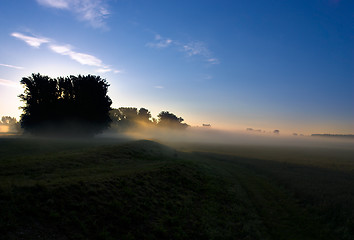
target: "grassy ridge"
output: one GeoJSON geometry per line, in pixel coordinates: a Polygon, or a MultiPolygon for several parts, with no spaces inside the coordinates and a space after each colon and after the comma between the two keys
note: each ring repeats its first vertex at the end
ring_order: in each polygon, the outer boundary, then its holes
{"type": "Polygon", "coordinates": [[[151,141],[141,141],[127,142],[122,140],[93,142],[77,141],[40,140],[1,138],[0,146],[0,230],[7,239],[353,239],[352,231],[353,211],[349,208],[353,201],[352,183],[353,175],[349,170],[343,176],[341,171],[289,163],[201,152],[189,153],[178,151],[151,141]]]}
{"type": "Polygon", "coordinates": [[[245,212],[239,216],[237,208],[232,209],[237,196],[227,194],[227,185],[221,180],[205,174],[198,165],[179,156],[184,155],[154,142],[140,141],[116,145],[90,146],[86,148],[79,144],[76,149],[59,142],[51,142],[50,146],[24,156],[9,152],[6,158],[3,154],[1,159],[0,222],[1,231],[10,239],[168,239],[211,239],[215,238],[232,239],[236,236],[246,239],[255,233],[243,227],[246,213],[244,207],[239,208],[245,212]],[[50,150],[56,143],[61,151],[54,152],[50,150]]]}

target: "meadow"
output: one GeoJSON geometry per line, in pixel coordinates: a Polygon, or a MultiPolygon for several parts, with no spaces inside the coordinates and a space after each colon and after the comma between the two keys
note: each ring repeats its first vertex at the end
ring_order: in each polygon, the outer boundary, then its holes
{"type": "Polygon", "coordinates": [[[314,146],[291,146],[226,144],[185,142],[181,143],[161,142],[123,138],[98,138],[94,140],[29,138],[13,136],[0,137],[0,230],[4,239],[347,239],[354,239],[354,148],[337,144],[332,147],[314,146]]]}

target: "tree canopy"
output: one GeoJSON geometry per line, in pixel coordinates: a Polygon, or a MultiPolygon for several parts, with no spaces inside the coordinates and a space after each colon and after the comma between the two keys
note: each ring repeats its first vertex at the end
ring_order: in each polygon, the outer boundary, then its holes
{"type": "Polygon", "coordinates": [[[38,135],[72,135],[76,136],[83,135],[94,135],[109,127],[110,119],[109,113],[112,102],[107,94],[109,85],[106,80],[98,76],[90,75],[85,76],[81,75],[75,76],[52,78],[38,74],[22,78],[21,83],[25,88],[24,93],[19,96],[24,103],[23,110],[21,117],[21,126],[25,132],[38,135]]]}
{"type": "Polygon", "coordinates": [[[123,107],[116,109],[111,109],[110,114],[112,121],[112,126],[114,129],[118,129],[118,131],[123,131],[135,129],[140,129],[146,127],[161,127],[173,129],[184,129],[189,126],[185,123],[181,123],[185,120],[180,117],[178,117],[174,114],[167,111],[163,111],[158,114],[158,119],[152,118],[150,111],[146,108],[142,108],[138,109],[134,107],[123,107]]]}
{"type": "Polygon", "coordinates": [[[139,110],[135,107],[121,107],[117,109],[113,109],[110,111],[110,115],[112,120],[112,126],[113,126],[119,129],[117,130],[123,131],[128,130],[134,128],[140,127],[143,125],[152,125],[153,121],[149,120],[151,119],[151,114],[149,110],[145,108],[140,108],[139,110]]]}
{"type": "Polygon", "coordinates": [[[185,120],[181,117],[178,117],[174,114],[167,111],[163,111],[159,113],[158,118],[158,125],[163,127],[178,128],[185,128],[189,126],[185,123],[181,123],[185,120]]]}
{"type": "Polygon", "coordinates": [[[7,132],[12,132],[12,133],[21,131],[20,130],[20,127],[18,122],[17,122],[16,118],[8,116],[2,116],[0,120],[0,127],[3,126],[5,126],[7,128],[7,132]]]}

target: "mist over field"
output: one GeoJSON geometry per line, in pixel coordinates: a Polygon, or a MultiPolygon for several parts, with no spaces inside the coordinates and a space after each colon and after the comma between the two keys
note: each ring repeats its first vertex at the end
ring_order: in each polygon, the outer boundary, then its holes
{"type": "Polygon", "coordinates": [[[109,131],[93,138],[63,138],[36,136],[0,136],[0,212],[0,228],[8,239],[70,239],[74,233],[77,239],[214,239],[271,239],[352,240],[354,235],[352,229],[354,196],[353,187],[354,156],[353,141],[310,137],[252,134],[245,132],[232,132],[198,128],[180,130],[140,127],[122,133],[109,131]]]}
{"type": "Polygon", "coordinates": [[[0,227],[7,239],[71,239],[72,234],[77,239],[228,239],[270,239],[353,240],[352,223],[354,219],[354,174],[354,151],[352,138],[300,136],[288,136],[277,133],[217,130],[210,127],[189,127],[175,123],[160,125],[147,121],[136,120],[114,125],[94,137],[53,134],[37,135],[0,135],[0,213],[0,227]]]}
{"type": "Polygon", "coordinates": [[[249,132],[240,130],[236,131],[219,130],[205,127],[190,127],[186,129],[180,130],[166,128],[150,127],[145,125],[141,125],[135,128],[131,128],[124,132],[119,132],[109,131],[100,135],[99,137],[112,137],[112,138],[124,136],[135,139],[145,139],[158,141],[164,143],[191,143],[214,144],[220,145],[259,146],[270,146],[275,147],[288,146],[301,147],[344,148],[352,148],[354,143],[353,137],[348,139],[339,137],[337,138],[304,136],[282,135],[282,134],[249,132]]]}

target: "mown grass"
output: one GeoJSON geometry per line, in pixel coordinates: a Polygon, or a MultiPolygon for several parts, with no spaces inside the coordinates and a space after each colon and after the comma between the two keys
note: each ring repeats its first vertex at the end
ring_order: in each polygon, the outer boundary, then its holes
{"type": "Polygon", "coordinates": [[[316,167],[315,160],[309,165],[299,162],[250,158],[240,151],[241,158],[234,153],[226,155],[218,153],[204,152],[181,152],[152,141],[102,140],[93,141],[10,138],[0,138],[0,231],[5,239],[353,239],[352,223],[353,219],[353,171],[340,169],[329,169],[328,160],[316,167]]]}

